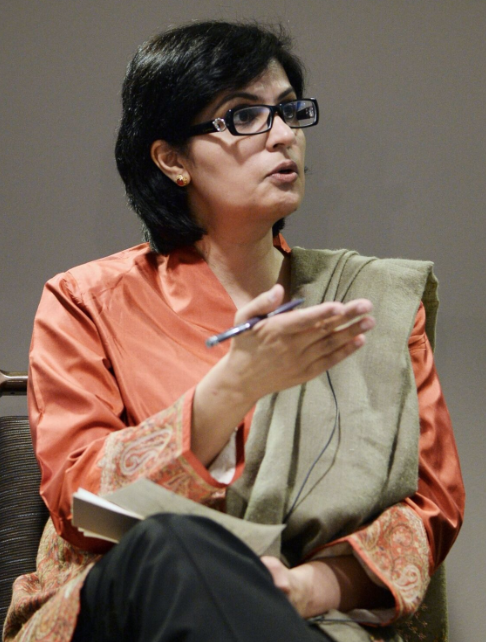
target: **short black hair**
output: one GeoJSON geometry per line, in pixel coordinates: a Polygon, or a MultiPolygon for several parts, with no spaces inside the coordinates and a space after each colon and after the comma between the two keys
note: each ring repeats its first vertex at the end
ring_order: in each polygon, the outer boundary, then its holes
{"type": "MultiPolygon", "coordinates": [[[[188,129],[200,112],[222,91],[230,91],[244,87],[263,73],[273,59],[281,64],[298,98],[304,95],[304,67],[298,57],[291,52],[291,38],[281,26],[274,28],[255,23],[206,21],[191,23],[171,29],[158,35],[141,45],[128,67],[122,90],[122,117],[117,139],[115,153],[118,170],[125,185],[129,202],[142,221],[146,238],[157,253],[166,254],[177,248],[193,244],[202,237],[205,231],[190,214],[185,190],[178,187],[160,171],[151,158],[150,151],[153,142],[160,139],[183,151],[189,138],[188,129]]],[[[273,231],[276,235],[283,227],[283,219],[275,223],[273,231]]]]}

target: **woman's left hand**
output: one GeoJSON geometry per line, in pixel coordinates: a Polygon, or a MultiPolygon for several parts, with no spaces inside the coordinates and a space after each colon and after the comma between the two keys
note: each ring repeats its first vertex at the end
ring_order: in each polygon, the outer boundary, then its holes
{"type": "Polygon", "coordinates": [[[393,608],[394,601],[389,591],[377,585],[369,578],[360,564],[353,555],[348,555],[314,560],[289,569],[276,557],[265,556],[260,559],[272,576],[275,586],[283,592],[302,617],[307,618],[325,613],[332,609],[336,609],[346,612],[355,608],[393,608]]]}
{"type": "Polygon", "coordinates": [[[305,617],[309,617],[309,603],[311,596],[311,591],[309,586],[307,585],[308,573],[304,572],[296,573],[296,569],[304,567],[297,567],[293,569],[288,568],[276,557],[265,556],[261,558],[262,563],[266,566],[272,576],[275,586],[283,592],[301,616],[305,617]]]}

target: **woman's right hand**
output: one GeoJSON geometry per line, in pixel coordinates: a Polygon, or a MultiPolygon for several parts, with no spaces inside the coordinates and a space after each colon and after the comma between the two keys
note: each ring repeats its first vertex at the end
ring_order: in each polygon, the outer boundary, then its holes
{"type": "MultiPolygon", "coordinates": [[[[239,387],[246,392],[253,403],[263,396],[306,382],[321,374],[358,350],[365,342],[365,333],[374,327],[375,321],[370,315],[372,308],[371,302],[365,299],[358,299],[345,304],[337,302],[329,302],[307,308],[298,309],[263,320],[251,330],[234,338],[229,352],[226,358],[230,369],[236,375],[239,387]]],[[[267,314],[280,305],[283,299],[283,288],[277,284],[270,291],[263,293],[238,311],[235,317],[235,325],[243,323],[251,317],[267,314]]]]}
{"type": "MultiPolygon", "coordinates": [[[[364,344],[366,332],[374,327],[374,319],[370,316],[372,303],[364,298],[345,303],[331,302],[292,311],[262,320],[253,329],[234,338],[229,351],[210,371],[197,386],[193,405],[192,438],[191,450],[206,466],[216,457],[227,442],[232,432],[258,400],[267,394],[280,391],[308,381],[321,374],[352,354],[364,344]]],[[[267,314],[278,307],[283,301],[284,291],[281,285],[275,285],[272,289],[258,296],[238,311],[235,317],[235,325],[242,323],[252,317],[267,314]]]]}

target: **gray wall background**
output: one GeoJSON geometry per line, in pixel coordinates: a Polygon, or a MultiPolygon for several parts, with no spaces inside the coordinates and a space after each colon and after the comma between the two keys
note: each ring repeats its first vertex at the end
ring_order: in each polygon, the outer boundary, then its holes
{"type": "MultiPolygon", "coordinates": [[[[1,94],[0,161],[1,208],[0,367],[5,370],[25,369],[32,321],[44,281],[61,270],[137,243],[141,235],[134,215],[128,210],[115,168],[112,151],[119,113],[119,92],[126,64],[138,44],[169,25],[208,17],[234,19],[254,18],[282,22],[294,33],[298,51],[309,68],[308,94],[319,98],[322,114],[320,126],[308,133],[308,162],[311,168],[305,204],[289,223],[286,235],[290,243],[311,247],[351,247],[365,254],[433,259],[441,282],[437,363],[455,427],[468,495],[466,523],[448,562],[451,631],[453,642],[485,640],[485,550],[482,542],[486,526],[484,429],[485,315],[486,97],[486,2],[470,0],[278,0],[217,1],[203,0],[138,0],[3,2],[0,8],[1,94]]],[[[3,399],[3,411],[23,409],[23,400],[3,399]]]]}

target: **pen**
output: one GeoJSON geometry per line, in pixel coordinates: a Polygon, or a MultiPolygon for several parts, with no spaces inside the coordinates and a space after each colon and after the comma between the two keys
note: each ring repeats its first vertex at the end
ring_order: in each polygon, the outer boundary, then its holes
{"type": "Polygon", "coordinates": [[[220,334],[212,336],[206,340],[206,346],[210,348],[224,341],[240,334],[254,327],[259,321],[291,310],[304,302],[304,298],[299,298],[291,301],[280,306],[273,311],[267,314],[253,317],[244,323],[231,328],[220,334]]]}

